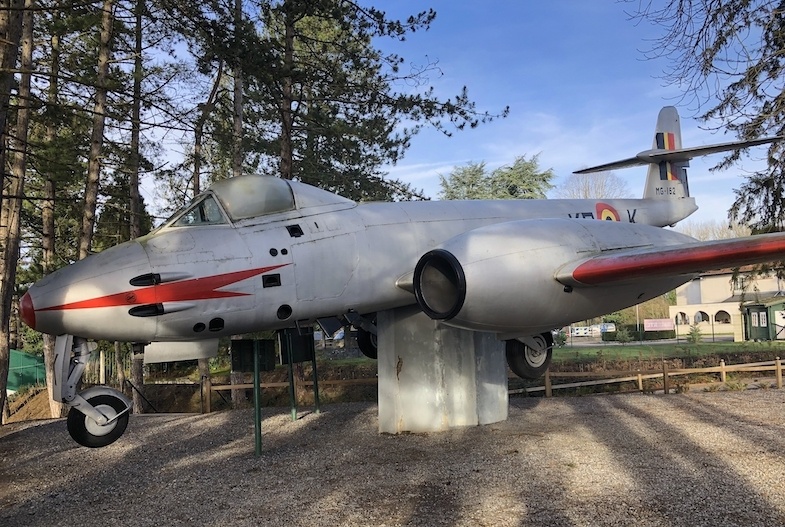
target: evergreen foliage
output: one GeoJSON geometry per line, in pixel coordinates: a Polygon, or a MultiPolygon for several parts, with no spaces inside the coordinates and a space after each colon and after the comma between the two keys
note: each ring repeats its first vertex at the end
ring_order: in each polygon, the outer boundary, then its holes
{"type": "Polygon", "coordinates": [[[696,324],[692,324],[690,328],[689,332],[687,336],[687,341],[690,343],[696,343],[701,342],[702,338],[702,333],[700,327],[696,324]]]}
{"type": "Polygon", "coordinates": [[[528,159],[524,156],[517,157],[512,165],[500,167],[488,173],[485,162],[475,163],[469,163],[463,166],[455,167],[448,177],[440,176],[441,191],[439,195],[440,199],[449,200],[482,199],[545,199],[547,191],[554,186],[550,183],[554,176],[553,169],[541,170],[538,161],[539,156],[535,155],[528,159]]]}
{"type": "MultiPolygon", "coordinates": [[[[655,3],[626,0],[637,5],[634,17],[661,27],[663,36],[653,41],[647,57],[665,57],[669,62],[662,78],[668,83],[678,85],[684,93],[685,102],[698,108],[698,117],[710,126],[734,132],[741,140],[785,134],[785,88],[782,83],[785,72],[785,20],[782,13],[782,2],[767,0],[744,0],[721,2],[670,0],[655,3]]],[[[768,147],[768,167],[749,175],[741,187],[735,190],[736,198],[729,212],[729,220],[747,225],[756,233],[785,229],[785,143],[775,142],[768,147]]],[[[723,159],[716,168],[726,168],[739,159],[742,152],[735,151],[723,159]]]]}

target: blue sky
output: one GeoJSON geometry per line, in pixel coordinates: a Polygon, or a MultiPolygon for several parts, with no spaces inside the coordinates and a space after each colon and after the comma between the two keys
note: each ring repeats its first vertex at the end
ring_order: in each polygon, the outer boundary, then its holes
{"type": "MultiPolygon", "coordinates": [[[[454,166],[483,161],[491,168],[511,163],[517,156],[539,154],[540,167],[553,168],[559,185],[572,171],[583,167],[624,158],[651,147],[657,113],[663,105],[676,105],[680,112],[684,147],[735,140],[734,136],[699,129],[694,107],[681,103],[679,87],[666,87],[658,77],[667,65],[664,59],[646,60],[643,53],[660,34],[660,28],[631,20],[625,12],[635,8],[637,3],[597,0],[503,1],[435,0],[372,2],[391,16],[402,17],[424,7],[433,7],[438,15],[430,30],[412,35],[404,43],[376,42],[383,49],[395,49],[411,63],[423,63],[426,57],[437,60],[444,75],[429,79],[442,97],[454,95],[466,84],[479,109],[495,112],[510,105],[509,117],[446,137],[428,128],[416,136],[403,161],[386,168],[391,176],[413,184],[435,199],[440,189],[438,174],[447,176],[454,166]]],[[[757,148],[733,168],[712,174],[707,170],[721,159],[721,155],[692,160],[689,172],[691,194],[695,196],[701,209],[690,218],[694,221],[726,221],[727,211],[734,199],[733,190],[743,182],[742,175],[760,166],[766,148],[757,148]]],[[[616,171],[636,197],[641,195],[646,169],[642,167],[616,171]]]]}

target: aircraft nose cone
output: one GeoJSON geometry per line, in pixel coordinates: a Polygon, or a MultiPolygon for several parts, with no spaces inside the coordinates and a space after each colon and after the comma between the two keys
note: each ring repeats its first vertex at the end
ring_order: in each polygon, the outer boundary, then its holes
{"type": "Polygon", "coordinates": [[[23,322],[32,329],[35,329],[36,325],[36,321],[35,310],[32,299],[28,291],[20,298],[20,315],[23,322]]]}
{"type": "MultiPolygon", "coordinates": [[[[135,299],[129,299],[144,289],[129,284],[133,277],[152,273],[146,251],[139,242],[126,242],[59,269],[47,275],[31,286],[20,301],[20,316],[26,324],[37,331],[51,335],[70,334],[86,338],[113,340],[124,340],[129,332],[136,336],[135,328],[139,325],[136,317],[129,320],[128,310],[134,305],[135,299]]],[[[140,340],[149,340],[148,334],[140,335],[140,340]]]]}

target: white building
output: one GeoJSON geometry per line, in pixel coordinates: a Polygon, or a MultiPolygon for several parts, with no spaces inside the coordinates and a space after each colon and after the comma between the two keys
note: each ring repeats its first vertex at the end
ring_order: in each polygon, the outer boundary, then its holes
{"type": "Polygon", "coordinates": [[[745,340],[742,302],[759,302],[779,296],[785,296],[783,289],[785,283],[774,276],[770,276],[754,278],[744,272],[735,277],[732,269],[706,273],[676,289],[676,305],[668,307],[670,316],[675,322],[677,335],[680,338],[689,334],[690,325],[697,323],[704,341],[719,337],[724,338],[732,336],[734,341],[741,341],[745,340]]]}

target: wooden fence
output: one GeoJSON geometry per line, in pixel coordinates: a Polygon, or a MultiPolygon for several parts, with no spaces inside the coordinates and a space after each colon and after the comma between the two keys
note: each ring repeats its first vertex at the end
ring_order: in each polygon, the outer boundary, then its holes
{"type": "MultiPolygon", "coordinates": [[[[668,394],[671,390],[671,377],[701,374],[717,374],[719,383],[726,383],[728,373],[739,372],[749,373],[762,372],[773,372],[777,389],[781,389],[783,385],[783,361],[779,358],[769,361],[732,365],[726,365],[724,360],[720,360],[719,366],[714,367],[670,369],[666,360],[662,362],[662,370],[613,371],[591,372],[558,372],[546,371],[543,386],[514,389],[510,390],[510,394],[545,392],[545,397],[551,397],[554,389],[562,389],[604,385],[627,382],[636,382],[638,391],[644,392],[644,381],[651,379],[662,379],[663,391],[668,394]],[[570,378],[591,379],[578,382],[570,382],[555,384],[551,381],[556,378],[570,378]]],[[[377,384],[378,378],[368,378],[337,380],[319,380],[319,385],[340,385],[377,384]]],[[[214,385],[207,387],[208,392],[213,391],[251,389],[253,384],[229,384],[227,385],[214,385]]],[[[261,388],[288,387],[288,382],[275,382],[273,383],[262,383],[261,388]]],[[[314,383],[309,380],[303,380],[295,378],[295,385],[311,387],[314,383]]]]}
{"type": "Polygon", "coordinates": [[[662,379],[663,393],[669,393],[671,388],[671,378],[677,376],[703,374],[718,374],[720,383],[726,383],[728,373],[737,372],[753,373],[770,371],[774,373],[776,388],[781,389],[783,385],[783,362],[779,357],[773,361],[769,361],[732,365],[726,365],[724,360],[720,360],[720,365],[716,367],[696,368],[669,369],[667,361],[663,361],[662,370],[583,372],[556,372],[546,371],[543,386],[510,390],[510,394],[529,393],[544,391],[546,397],[551,397],[554,389],[561,389],[603,385],[626,382],[637,382],[638,391],[644,392],[643,380],[654,379],[662,379]],[[553,384],[552,378],[569,378],[596,379],[577,382],[572,382],[553,384]]]}
{"type": "MultiPolygon", "coordinates": [[[[201,386],[203,405],[203,413],[207,413],[211,412],[211,397],[205,397],[205,394],[215,392],[253,389],[254,383],[227,384],[213,385],[210,380],[207,378],[202,380],[201,386]]],[[[365,385],[378,384],[378,378],[374,377],[372,378],[344,379],[318,379],[319,386],[332,386],[365,385]]],[[[284,382],[260,382],[260,389],[277,388],[289,388],[289,381],[284,382]]],[[[294,375],[293,380],[295,391],[300,387],[313,387],[313,380],[303,380],[294,375]]]]}

